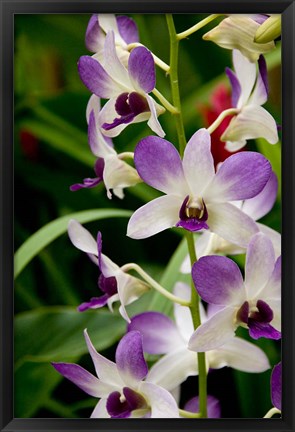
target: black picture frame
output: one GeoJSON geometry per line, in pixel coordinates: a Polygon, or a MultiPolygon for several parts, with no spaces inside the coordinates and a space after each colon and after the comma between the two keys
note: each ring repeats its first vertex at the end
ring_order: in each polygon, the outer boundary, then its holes
{"type": "Polygon", "coordinates": [[[294,365],[295,361],[295,322],[293,318],[295,310],[294,295],[295,290],[294,277],[294,246],[295,164],[294,152],[295,136],[294,118],[295,110],[294,72],[295,66],[295,7],[294,0],[250,0],[244,1],[228,0],[221,2],[217,0],[187,0],[179,2],[178,0],[149,0],[145,1],[131,0],[86,1],[76,0],[28,1],[0,0],[1,32],[0,42],[1,46],[1,103],[0,108],[1,122],[0,189],[1,202],[0,219],[0,234],[1,256],[0,267],[1,289],[1,337],[1,362],[0,419],[1,431],[93,431],[134,431],[141,430],[142,432],[163,430],[188,432],[193,430],[212,431],[295,431],[294,411],[295,399],[294,365]],[[282,419],[183,419],[111,420],[89,419],[18,419],[13,417],[13,225],[13,59],[14,55],[13,26],[15,14],[52,13],[113,13],[282,13],[282,104],[283,114],[282,133],[283,137],[282,162],[282,200],[283,300],[282,304],[283,330],[282,356],[283,360],[283,395],[282,399],[283,411],[282,419]]]}

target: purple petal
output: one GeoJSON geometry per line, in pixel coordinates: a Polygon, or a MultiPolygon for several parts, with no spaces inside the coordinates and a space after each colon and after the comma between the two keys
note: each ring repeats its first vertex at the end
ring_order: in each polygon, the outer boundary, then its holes
{"type": "Polygon", "coordinates": [[[255,197],[247,200],[243,203],[242,210],[256,221],[266,215],[272,208],[275,202],[277,196],[278,186],[278,181],[276,176],[274,172],[272,172],[270,177],[268,181],[262,191],[255,197]]]}
{"type": "Polygon", "coordinates": [[[107,401],[106,407],[108,412],[112,418],[129,418],[133,410],[140,409],[146,406],[146,402],[144,398],[138,393],[127,387],[123,387],[123,393],[125,397],[125,401],[123,402],[120,401],[121,394],[117,391],[110,394],[107,401]]]}
{"type": "Polygon", "coordinates": [[[268,95],[269,91],[268,81],[267,72],[267,67],[265,59],[263,55],[260,55],[258,62],[259,72],[261,77],[264,84],[267,95],[268,95]]]}
{"type": "Polygon", "coordinates": [[[252,15],[253,14],[249,15],[249,17],[259,24],[261,24],[267,19],[268,19],[269,16],[268,15],[260,14],[254,14],[252,15]]]}
{"type": "Polygon", "coordinates": [[[84,180],[83,178],[83,183],[79,183],[71,185],[70,188],[71,191],[75,191],[79,190],[83,188],[92,188],[98,185],[102,180],[102,178],[85,178],[84,180]]]}
{"type": "Polygon", "coordinates": [[[192,271],[193,280],[197,290],[202,299],[209,303],[224,305],[233,305],[240,301],[241,295],[244,295],[244,288],[243,279],[239,268],[236,263],[228,258],[221,256],[208,256],[200,258],[193,266],[192,271]]]}
{"type": "Polygon", "coordinates": [[[102,271],[102,239],[102,235],[100,231],[98,231],[97,236],[97,247],[98,265],[100,270],[102,271]]]}
{"type": "Polygon", "coordinates": [[[281,333],[278,331],[268,323],[262,323],[257,321],[250,318],[249,318],[248,322],[249,330],[249,335],[254,339],[258,339],[262,337],[270,339],[278,340],[281,339],[281,333]]]}
{"type": "Polygon", "coordinates": [[[236,75],[230,68],[226,68],[225,73],[226,71],[226,74],[229,79],[232,89],[232,103],[233,107],[237,107],[238,101],[240,97],[241,93],[241,86],[238,79],[236,75]]]}
{"type": "Polygon", "coordinates": [[[98,96],[102,98],[109,99],[117,94],[117,90],[112,79],[97,60],[89,56],[83,56],[79,58],[78,67],[78,71],[81,79],[85,86],[93,93],[98,96]]]}
{"type": "Polygon", "coordinates": [[[144,182],[157,189],[165,193],[177,194],[178,191],[183,191],[185,182],[181,159],[177,150],[170,142],[162,138],[153,136],[149,136],[139,141],[135,149],[134,158],[135,165],[140,177],[142,178],[144,182]]]}
{"type": "Polygon", "coordinates": [[[282,394],[281,396],[282,390],[282,371],[281,362],[278,363],[278,364],[274,366],[271,377],[271,397],[272,403],[277,409],[281,410],[281,404],[282,394]]]}
{"type": "Polygon", "coordinates": [[[142,335],[137,331],[131,331],[124,336],[119,343],[116,352],[116,362],[118,370],[122,378],[126,384],[130,383],[130,385],[138,384],[139,381],[143,380],[146,376],[148,372],[148,368],[143,355],[142,339],[142,335]]]}
{"type": "Polygon", "coordinates": [[[143,351],[150,354],[164,354],[169,352],[178,347],[178,344],[182,342],[180,335],[173,321],[164,314],[157,312],[145,312],[133,317],[130,324],[128,326],[128,331],[137,330],[143,335],[143,351]]]}
{"type": "Polygon", "coordinates": [[[75,384],[81,389],[88,394],[95,397],[101,397],[101,384],[99,380],[90,373],[80,366],[75,364],[67,363],[51,363],[54,368],[63,376],[71,381],[75,384]]]}
{"type": "Polygon", "coordinates": [[[99,51],[103,46],[104,38],[104,37],[98,22],[98,15],[94,14],[90,19],[86,30],[85,41],[86,48],[90,51],[95,52],[99,51]]]}
{"type": "Polygon", "coordinates": [[[192,232],[199,231],[203,229],[207,229],[209,228],[206,222],[208,218],[208,212],[204,200],[199,208],[194,206],[190,206],[189,201],[189,196],[187,196],[184,201],[180,209],[179,214],[180,220],[177,222],[176,227],[181,227],[187,230],[192,232]]]}
{"type": "Polygon", "coordinates": [[[114,276],[110,277],[104,277],[104,275],[102,273],[99,277],[99,279],[98,284],[100,289],[108,295],[108,297],[109,297],[117,293],[118,292],[117,287],[117,281],[115,277],[114,276]]]}
{"type": "Polygon", "coordinates": [[[89,302],[85,302],[80,305],[79,306],[77,309],[79,312],[83,312],[89,309],[94,309],[102,307],[106,305],[108,301],[110,295],[106,294],[100,297],[95,297],[91,298],[89,302]]]}
{"type": "MultiPolygon", "coordinates": [[[[207,412],[208,418],[220,418],[221,416],[221,409],[219,400],[214,397],[208,394],[207,399],[207,412]]],[[[191,412],[196,413],[200,412],[199,411],[199,398],[198,396],[191,399],[185,404],[184,409],[191,412]]]]}
{"type": "Polygon", "coordinates": [[[205,196],[209,195],[211,201],[220,202],[248,199],[255,196],[262,191],[270,177],[272,171],[270,163],[262,154],[255,152],[242,152],[233,155],[225,160],[218,170],[215,177],[212,182],[208,187],[208,191],[206,191],[205,196]]]}
{"type": "Polygon", "coordinates": [[[139,42],[139,36],[137,26],[133,19],[129,17],[125,16],[117,16],[116,19],[118,27],[119,32],[124,41],[128,44],[134,43],[135,42],[139,42]]]}
{"type": "Polygon", "coordinates": [[[128,62],[128,69],[130,76],[140,91],[141,89],[146,93],[150,93],[155,87],[156,81],[155,66],[153,57],[151,53],[147,48],[143,47],[135,47],[131,52],[128,62]]]}

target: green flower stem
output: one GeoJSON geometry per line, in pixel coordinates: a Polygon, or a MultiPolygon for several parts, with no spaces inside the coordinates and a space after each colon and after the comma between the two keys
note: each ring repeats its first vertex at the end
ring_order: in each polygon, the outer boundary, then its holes
{"type": "Polygon", "coordinates": [[[179,408],[179,413],[182,417],[189,418],[201,418],[201,414],[199,413],[195,413],[180,409],[179,408]]]}
{"type": "Polygon", "coordinates": [[[270,418],[274,415],[277,414],[281,414],[281,411],[278,409],[274,407],[270,409],[263,418],[270,418]]]}
{"type": "MultiPolygon", "coordinates": [[[[169,74],[170,70],[170,66],[168,65],[162,60],[154,54],[151,52],[152,55],[154,59],[156,65],[158,66],[168,74],[169,74]]],[[[139,43],[132,43],[127,46],[127,50],[130,51],[135,48],[138,47],[144,46],[143,44],[139,43]]]]}
{"type": "Polygon", "coordinates": [[[177,36],[178,40],[180,40],[186,38],[195,32],[202,28],[215,19],[221,15],[219,14],[212,14],[196,24],[187,30],[181,33],[178,33],[177,36]]]}
{"type": "Polygon", "coordinates": [[[158,99],[167,110],[173,114],[177,114],[179,113],[177,109],[155,88],[152,92],[158,99]]]}
{"type": "MultiPolygon", "coordinates": [[[[166,17],[170,38],[170,78],[172,97],[174,106],[177,108],[178,112],[175,116],[177,133],[179,142],[179,151],[182,156],[186,145],[186,140],[182,115],[178,79],[178,56],[179,40],[177,36],[172,15],[167,13],[166,17]]],[[[199,389],[200,417],[207,418],[207,378],[205,353],[198,353],[199,385],[199,389]]],[[[191,302],[189,306],[192,317],[194,328],[199,327],[201,323],[200,316],[200,300],[192,280],[191,285],[191,302]]],[[[186,232],[186,236],[191,263],[192,266],[197,259],[195,251],[194,241],[192,233],[186,232]]]]}
{"type": "Polygon", "coordinates": [[[186,140],[181,109],[180,95],[179,91],[178,72],[178,55],[179,41],[175,29],[173,18],[171,14],[167,14],[166,17],[170,38],[170,78],[172,97],[174,105],[178,111],[175,115],[176,126],[179,143],[179,152],[182,157],[186,144],[186,140]]]}
{"type": "Polygon", "coordinates": [[[122,271],[127,272],[131,270],[133,270],[137,272],[144,280],[146,282],[153,288],[167,298],[173,302],[176,303],[181,304],[179,305],[190,307],[191,303],[174,295],[168,291],[164,288],[149,275],[138,265],[134,263],[128,263],[120,268],[122,271]]]}
{"type": "MultiPolygon", "coordinates": [[[[207,417],[207,379],[206,360],[206,356],[204,352],[197,353],[198,358],[199,380],[199,407],[202,417],[207,417]]],[[[191,280],[191,303],[190,310],[193,322],[194,328],[198,328],[201,324],[200,310],[199,306],[200,302],[200,299],[194,284],[193,280],[191,280]]],[[[186,231],[186,236],[188,247],[191,264],[191,268],[197,260],[195,249],[194,238],[191,232],[186,231]]]]}
{"type": "Polygon", "coordinates": [[[211,134],[215,131],[225,118],[230,115],[235,115],[239,113],[240,111],[239,109],[235,108],[229,108],[231,109],[224,110],[217,118],[207,129],[210,135],[211,134]]]}

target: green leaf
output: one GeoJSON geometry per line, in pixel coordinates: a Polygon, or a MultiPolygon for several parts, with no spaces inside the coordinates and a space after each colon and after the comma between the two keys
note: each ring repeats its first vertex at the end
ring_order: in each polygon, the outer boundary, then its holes
{"type": "Polygon", "coordinates": [[[131,217],[132,212],[128,210],[108,209],[102,209],[96,210],[94,209],[70,214],[59,218],[51,222],[44,226],[35,233],[26,241],[22,244],[15,254],[14,275],[16,278],[30,261],[43,249],[55,239],[66,232],[69,220],[72,219],[76,219],[81,223],[85,223],[96,220],[119,217],[131,217]]]}
{"type": "Polygon", "coordinates": [[[113,345],[122,335],[126,329],[126,323],[121,316],[113,314],[106,310],[78,312],[73,307],[58,306],[54,307],[42,307],[28,312],[24,312],[15,317],[15,355],[16,369],[27,361],[41,362],[62,361],[79,358],[88,351],[86,345],[83,335],[83,330],[87,328],[92,341],[97,350],[101,351],[113,345]]]}

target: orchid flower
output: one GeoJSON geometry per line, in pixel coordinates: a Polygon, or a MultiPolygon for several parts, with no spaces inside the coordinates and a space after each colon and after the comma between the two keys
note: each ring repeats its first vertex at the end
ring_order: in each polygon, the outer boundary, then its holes
{"type": "Polygon", "coordinates": [[[231,155],[215,173],[213,158],[210,149],[210,135],[206,129],[201,129],[192,136],[185,149],[183,162],[174,146],[169,142],[161,138],[153,136],[146,137],[139,142],[135,150],[134,159],[136,168],[143,181],[166,194],[148,203],[136,211],[128,222],[127,235],[132,238],[139,239],[149,237],[168,228],[175,226],[182,227],[190,231],[198,231],[204,229],[209,229],[232,243],[246,247],[252,235],[257,232],[258,228],[253,220],[239,209],[230,203],[230,201],[252,198],[260,192],[267,182],[271,173],[270,165],[263,155],[253,152],[243,152],[231,155]]]}
{"type": "MultiPolygon", "coordinates": [[[[221,409],[219,400],[214,397],[208,394],[207,399],[207,417],[210,418],[220,418],[221,416],[221,409]]],[[[185,410],[194,413],[198,413],[199,411],[199,397],[197,396],[191,399],[185,404],[184,409],[185,410]]]]}
{"type": "MultiPolygon", "coordinates": [[[[111,199],[112,197],[111,188],[116,196],[120,198],[124,198],[123,188],[132,186],[142,181],[141,180],[136,170],[120,158],[110,142],[108,137],[103,136],[97,124],[95,116],[95,109],[92,109],[89,115],[88,134],[88,141],[92,152],[97,158],[94,169],[97,177],[93,179],[89,178],[85,179],[82,184],[76,184],[71,186],[71,190],[75,191],[82,188],[91,188],[103,181],[107,191],[107,196],[111,199]]],[[[93,104],[94,100],[89,103],[93,104]]],[[[96,101],[98,105],[100,101],[96,101]]]]}
{"type": "Polygon", "coordinates": [[[139,38],[137,26],[132,18],[125,16],[116,16],[112,14],[94,14],[90,19],[87,28],[85,38],[85,43],[88,50],[95,53],[95,58],[102,62],[104,54],[104,46],[106,35],[110,30],[114,32],[115,43],[118,56],[125,66],[127,63],[129,55],[128,46],[130,44],[139,42],[139,38]]]}
{"type": "Polygon", "coordinates": [[[256,69],[256,64],[252,63],[237,50],[233,50],[233,61],[235,73],[227,67],[226,72],[231,83],[232,89],[232,98],[233,106],[238,109],[238,114],[231,119],[229,125],[221,136],[221,140],[226,142],[226,149],[230,151],[236,151],[243,147],[248,139],[265,138],[269,143],[274,144],[278,142],[278,135],[276,122],[269,112],[261,106],[267,101],[268,93],[267,75],[266,64],[263,56],[260,56],[258,63],[258,72],[256,69]]]}
{"type": "Polygon", "coordinates": [[[95,367],[97,378],[79,365],[68,363],[52,363],[53,367],[62,375],[71,381],[89,395],[100,399],[91,415],[91,418],[140,418],[144,417],[161,418],[175,418],[179,417],[177,404],[172,395],[166,390],[152,383],[144,381],[148,372],[148,368],[143,356],[142,343],[142,338],[139,332],[131,332],[124,336],[119,343],[116,350],[116,363],[109,360],[98,353],[95,349],[85,329],[84,334],[88,349],[95,367]]]}
{"type": "MultiPolygon", "coordinates": [[[[131,322],[128,326],[128,331],[139,331],[143,337],[143,351],[150,354],[166,354],[152,366],[148,375],[148,380],[170,391],[183,382],[190,376],[198,375],[198,363],[196,353],[188,349],[188,343],[191,336],[194,332],[193,324],[189,308],[182,306],[178,304],[174,304],[174,308],[175,324],[170,318],[163,314],[158,312],[144,312],[131,318],[131,322]]],[[[233,337],[218,349],[209,351],[206,356],[207,368],[218,369],[227,366],[246,372],[262,372],[266,370],[270,367],[267,357],[261,349],[253,344],[237,337],[233,337]]],[[[187,300],[190,300],[190,289],[188,285],[179,282],[175,284],[174,294],[187,300]]],[[[207,318],[206,313],[201,303],[201,321],[206,322],[207,318]]],[[[208,312],[208,318],[212,313],[212,308],[208,312]]]]}
{"type": "Polygon", "coordinates": [[[160,136],[166,135],[156,117],[166,110],[157,103],[149,94],[155,87],[156,80],[154,59],[150,51],[146,48],[142,46],[134,48],[130,54],[128,61],[128,68],[125,67],[118,57],[116,50],[114,31],[109,31],[106,36],[104,47],[104,62],[102,63],[90,56],[82,56],[79,61],[78,68],[81,80],[90,91],[100,98],[109,99],[100,112],[98,117],[99,127],[104,130],[104,135],[115,137],[129,124],[138,122],[147,121],[149,127],[160,136]]]}
{"type": "Polygon", "coordinates": [[[265,43],[256,43],[254,40],[256,33],[260,26],[268,17],[267,15],[255,14],[257,15],[246,15],[234,14],[236,15],[231,15],[224,19],[215,27],[204,35],[202,39],[212,41],[223,48],[230,49],[238,49],[249,61],[254,62],[258,60],[260,54],[264,54],[274,49],[275,45],[273,41],[265,43]]]}
{"type": "Polygon", "coordinates": [[[189,343],[189,348],[194,351],[201,352],[218,348],[231,339],[238,327],[243,326],[249,329],[249,335],[255,339],[262,337],[273,339],[281,339],[281,256],[276,261],[274,249],[270,240],[262,233],[256,233],[250,241],[247,251],[245,270],[245,282],[244,282],[239,268],[235,262],[223,256],[208,256],[200,258],[193,266],[192,275],[196,288],[201,298],[208,303],[219,306],[221,309],[197,329],[191,337],[189,343]]]}
{"type": "Polygon", "coordinates": [[[282,373],[281,362],[280,362],[274,366],[271,376],[271,398],[273,406],[275,407],[281,411],[281,404],[282,394],[281,396],[282,390],[282,373]]]}
{"type": "Polygon", "coordinates": [[[98,265],[101,272],[98,281],[98,286],[105,293],[100,297],[93,297],[89,302],[83,303],[79,306],[78,310],[82,312],[88,309],[94,309],[102,307],[106,305],[112,310],[112,303],[118,300],[121,304],[119,310],[123,318],[129,322],[130,320],[126,311],[125,306],[138,299],[142,294],[148,290],[148,285],[141,280],[128,274],[121,270],[119,266],[113,262],[106,256],[102,252],[102,237],[99,231],[97,237],[97,243],[88,230],[87,230],[78,222],[72,219],[69,223],[68,228],[68,234],[71,241],[75,247],[87,253],[93,262],[98,265]]]}
{"type": "MultiPolygon", "coordinates": [[[[273,171],[265,187],[256,197],[243,201],[232,203],[235,205],[254,220],[258,220],[264,216],[270,211],[274,204],[277,196],[278,182],[276,176],[273,171]]],[[[225,240],[216,234],[209,231],[205,231],[196,239],[195,245],[197,258],[208,255],[222,254],[229,255],[242,254],[246,252],[246,249],[233,244],[225,240]]],[[[261,223],[257,223],[258,229],[271,239],[275,252],[276,259],[281,253],[281,237],[280,233],[261,223]]],[[[188,254],[181,266],[181,273],[190,273],[191,269],[190,258],[188,254]]]]}

